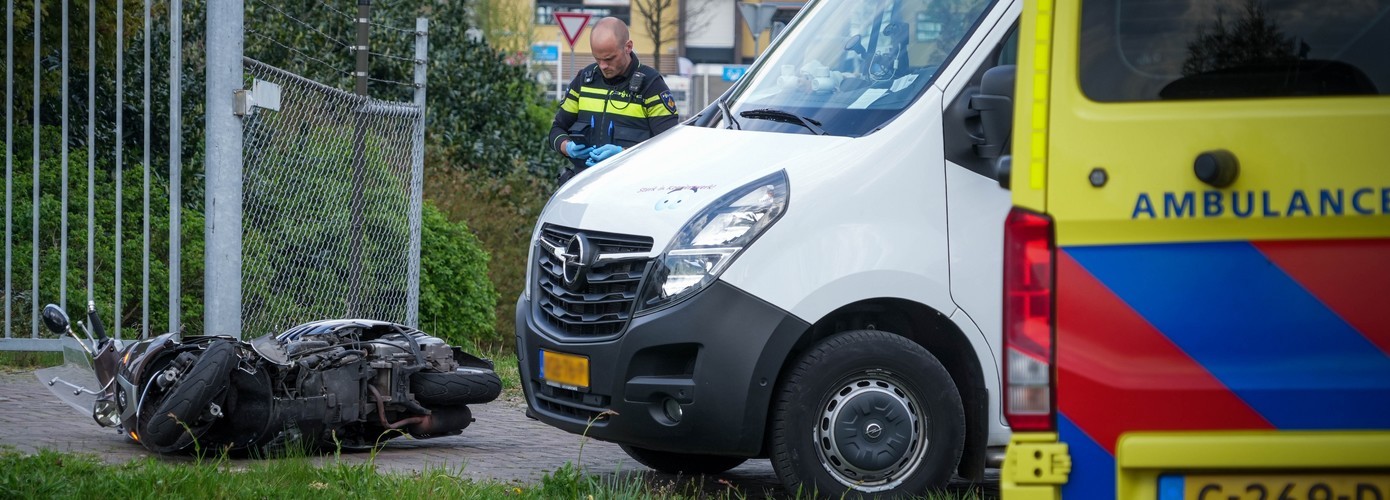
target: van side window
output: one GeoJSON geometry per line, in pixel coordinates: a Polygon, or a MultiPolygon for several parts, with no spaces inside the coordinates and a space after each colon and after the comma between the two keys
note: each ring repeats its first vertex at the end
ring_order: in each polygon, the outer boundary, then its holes
{"type": "Polygon", "coordinates": [[[1082,6],[1079,76],[1082,90],[1090,99],[1103,102],[1244,98],[1369,95],[1390,94],[1390,0],[1356,2],[1241,0],[1154,2],[1150,0],[1084,0],[1082,6]]]}
{"type": "Polygon", "coordinates": [[[1009,65],[1017,65],[1019,31],[1016,23],[1010,30],[1006,40],[1001,48],[995,64],[996,66],[1009,65]]]}

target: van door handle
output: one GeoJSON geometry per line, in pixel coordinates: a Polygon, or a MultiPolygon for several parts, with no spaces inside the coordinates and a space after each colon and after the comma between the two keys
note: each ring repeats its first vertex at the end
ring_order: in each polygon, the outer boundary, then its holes
{"type": "Polygon", "coordinates": [[[1225,188],[1234,183],[1239,174],[1239,162],[1235,155],[1228,150],[1218,149],[1200,153],[1195,160],[1193,167],[1194,173],[1198,179],[1207,184],[1217,188],[1225,188]]]}

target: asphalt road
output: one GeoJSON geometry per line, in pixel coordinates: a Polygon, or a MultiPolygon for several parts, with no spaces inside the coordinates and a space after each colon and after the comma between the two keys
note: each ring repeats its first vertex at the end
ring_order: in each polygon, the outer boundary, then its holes
{"type": "MultiPolygon", "coordinates": [[[[711,494],[728,491],[736,496],[759,498],[786,496],[767,460],[751,460],[725,473],[706,477],[683,477],[651,471],[634,462],[615,444],[581,438],[525,417],[525,402],[518,397],[504,398],[488,404],[472,406],[476,421],[459,436],[420,440],[402,438],[389,441],[374,457],[368,453],[342,454],[338,459],[351,464],[374,460],[377,470],[404,473],[429,469],[445,468],[473,480],[502,482],[522,485],[538,483],[544,475],[570,463],[577,464],[590,474],[621,479],[638,476],[654,489],[687,493],[692,487],[711,494]]],[[[110,429],[100,427],[87,415],[63,402],[31,372],[0,374],[0,447],[30,453],[43,449],[92,454],[112,464],[154,455],[110,429]]],[[[952,483],[952,491],[981,491],[986,498],[997,497],[997,469],[989,473],[993,484],[977,485],[961,482],[952,483]]],[[[322,463],[333,460],[331,456],[315,458],[322,463]]],[[[181,458],[165,457],[172,462],[181,458]]]]}

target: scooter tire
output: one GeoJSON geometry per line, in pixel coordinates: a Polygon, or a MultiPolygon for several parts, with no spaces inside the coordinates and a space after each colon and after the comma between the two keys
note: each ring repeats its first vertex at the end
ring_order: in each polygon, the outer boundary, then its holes
{"type": "Polygon", "coordinates": [[[215,397],[229,387],[229,377],[237,362],[234,345],[228,341],[216,341],[207,348],[184,376],[178,381],[161,402],[147,424],[140,438],[146,446],[157,451],[170,449],[177,445],[186,431],[194,438],[198,437],[198,420],[204,410],[215,397]]]}
{"type": "Polygon", "coordinates": [[[411,391],[421,404],[451,406],[487,403],[497,398],[501,391],[501,380],[495,372],[486,368],[460,367],[451,372],[434,372],[424,371],[413,374],[411,380],[411,391]]]}

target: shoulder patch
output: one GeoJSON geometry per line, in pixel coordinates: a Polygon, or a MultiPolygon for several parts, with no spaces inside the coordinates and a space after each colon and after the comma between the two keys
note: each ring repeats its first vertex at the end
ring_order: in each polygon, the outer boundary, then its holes
{"type": "Polygon", "coordinates": [[[677,113],[676,102],[674,98],[669,90],[663,90],[660,95],[662,102],[669,111],[674,114],[677,113]]]}

